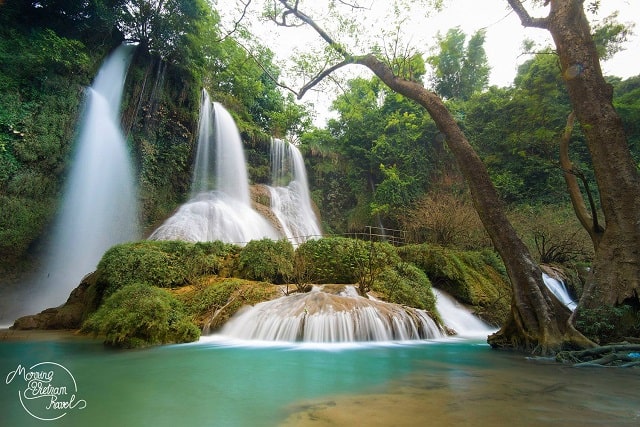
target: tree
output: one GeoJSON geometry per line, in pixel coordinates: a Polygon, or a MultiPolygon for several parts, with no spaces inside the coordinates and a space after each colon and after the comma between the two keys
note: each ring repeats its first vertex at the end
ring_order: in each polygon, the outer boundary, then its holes
{"type": "Polygon", "coordinates": [[[623,123],[612,103],[613,90],[602,74],[597,46],[584,11],[584,0],[557,0],[545,1],[549,15],[541,18],[533,18],[520,0],[507,0],[519,17],[523,26],[544,29],[550,32],[553,38],[560,64],[560,70],[565,82],[575,117],[582,127],[591,157],[602,209],[606,225],[597,245],[590,276],[579,304],[580,308],[593,309],[603,305],[611,307],[626,304],[637,307],[640,302],[640,226],[640,174],[631,154],[623,123]]]}
{"type": "Polygon", "coordinates": [[[474,92],[479,92],[488,85],[489,71],[486,54],[483,47],[485,36],[485,30],[478,30],[470,39],[465,48],[466,36],[460,28],[454,28],[449,30],[444,37],[439,34],[437,38],[440,51],[435,55],[431,56],[426,60],[436,69],[431,79],[436,93],[446,99],[453,99],[468,100],[474,92]]]}
{"type": "Polygon", "coordinates": [[[391,89],[415,101],[427,110],[444,136],[448,147],[452,153],[470,189],[472,199],[485,228],[504,262],[513,286],[513,299],[510,319],[497,336],[493,337],[491,344],[496,347],[514,347],[542,353],[551,353],[560,349],[566,344],[588,346],[593,344],[568,324],[569,312],[547,291],[542,279],[542,272],[506,217],[503,203],[490,179],[486,168],[440,97],[425,88],[421,83],[396,75],[390,63],[372,53],[354,55],[342,44],[322,28],[315,20],[300,9],[302,1],[273,0],[272,19],[281,25],[305,24],[311,26],[340,59],[319,73],[300,90],[299,97],[333,72],[347,65],[356,64],[367,67],[391,89]]]}

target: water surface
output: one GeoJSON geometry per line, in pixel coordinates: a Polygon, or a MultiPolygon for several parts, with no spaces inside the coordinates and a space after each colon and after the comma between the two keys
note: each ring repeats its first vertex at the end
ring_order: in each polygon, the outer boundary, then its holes
{"type": "MultiPolygon", "coordinates": [[[[63,418],[48,425],[73,426],[174,426],[381,425],[472,425],[476,426],[515,425],[576,426],[580,425],[635,426],[640,424],[640,370],[582,369],[527,359],[519,355],[493,351],[480,341],[423,342],[415,344],[357,345],[247,346],[214,340],[135,351],[113,351],[94,341],[41,339],[29,341],[0,341],[0,369],[3,378],[19,364],[26,367],[45,361],[55,362],[67,368],[77,382],[78,397],[87,401],[86,409],[69,411],[63,418]]],[[[17,380],[9,384],[0,383],[0,413],[6,426],[41,426],[47,422],[35,419],[24,410],[18,398],[19,384],[17,380]]]]}

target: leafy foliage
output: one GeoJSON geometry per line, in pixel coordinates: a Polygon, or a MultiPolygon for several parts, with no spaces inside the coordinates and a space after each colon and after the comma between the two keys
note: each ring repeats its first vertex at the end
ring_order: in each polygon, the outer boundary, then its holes
{"type": "Polygon", "coordinates": [[[575,319],[575,326],[580,331],[588,338],[597,343],[611,343],[624,341],[625,337],[632,336],[637,336],[640,332],[640,312],[631,306],[626,304],[616,306],[601,306],[594,308],[590,308],[578,307],[575,319]]]}
{"type": "Polygon", "coordinates": [[[120,288],[135,283],[139,283],[151,286],[170,288],[187,285],[203,274],[220,274],[225,266],[225,259],[233,254],[239,249],[235,246],[217,241],[211,242],[190,243],[179,241],[141,241],[143,242],[128,243],[114,246],[105,253],[98,265],[96,282],[99,289],[104,296],[108,296],[120,288]]]}
{"type": "Polygon", "coordinates": [[[390,244],[375,242],[370,242],[340,237],[330,237],[314,240],[309,240],[299,246],[296,250],[296,254],[302,257],[311,268],[310,276],[316,278],[317,283],[352,284],[364,281],[371,283],[384,268],[396,265],[400,261],[394,249],[390,244]]]}
{"type": "Polygon", "coordinates": [[[467,100],[475,93],[484,89],[488,83],[490,69],[484,49],[485,31],[481,29],[472,35],[465,48],[466,36],[459,27],[449,29],[445,36],[437,35],[439,51],[426,60],[435,68],[431,81],[435,91],[445,99],[467,100]]]}
{"type": "Polygon", "coordinates": [[[241,276],[251,280],[266,281],[273,283],[286,283],[293,273],[293,264],[294,252],[293,245],[286,239],[275,241],[266,238],[261,240],[254,240],[249,242],[242,250],[239,255],[238,262],[238,266],[241,276]]]}
{"type": "Polygon", "coordinates": [[[144,284],[134,283],[121,288],[103,302],[100,308],[85,321],[82,328],[83,332],[104,336],[106,343],[117,347],[132,348],[161,344],[190,342],[199,339],[200,331],[188,318],[181,303],[165,290],[144,284]]]}

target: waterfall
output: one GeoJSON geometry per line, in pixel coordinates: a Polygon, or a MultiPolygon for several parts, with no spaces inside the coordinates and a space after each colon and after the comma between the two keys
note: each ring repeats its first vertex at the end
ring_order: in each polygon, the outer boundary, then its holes
{"type": "Polygon", "coordinates": [[[240,134],[232,117],[224,107],[218,103],[212,103],[207,92],[203,90],[199,119],[197,148],[192,186],[192,198],[150,235],[149,240],[181,240],[194,242],[219,240],[229,243],[244,244],[251,240],[265,238],[278,239],[279,235],[271,224],[251,207],[247,169],[240,134]]]}
{"type": "Polygon", "coordinates": [[[564,282],[556,278],[552,277],[547,274],[543,272],[543,280],[546,286],[556,297],[560,302],[572,311],[576,310],[577,304],[572,298],[569,294],[564,282]]]}
{"type": "Polygon", "coordinates": [[[484,338],[491,333],[495,332],[495,328],[493,328],[474,315],[470,310],[463,306],[447,293],[438,289],[432,288],[433,292],[437,299],[436,306],[442,320],[446,326],[456,332],[456,335],[462,337],[480,337],[484,338]]]}
{"type": "Polygon", "coordinates": [[[269,187],[271,199],[271,208],[278,219],[287,238],[294,244],[301,244],[310,237],[316,237],[321,235],[320,227],[312,207],[303,157],[297,147],[287,142],[277,139],[273,139],[271,145],[272,179],[272,186],[269,187]]]}
{"type": "Polygon", "coordinates": [[[113,52],[104,62],[91,88],[86,90],[86,99],[74,155],[45,259],[34,293],[29,299],[27,313],[62,304],[84,276],[94,270],[105,251],[115,244],[137,239],[139,234],[137,200],[134,176],[126,143],[121,130],[119,112],[126,75],[135,46],[123,45],[113,52]]]}
{"type": "Polygon", "coordinates": [[[443,333],[426,311],[370,299],[359,296],[352,286],[348,286],[338,294],[326,293],[317,286],[311,292],[286,296],[245,308],[226,323],[221,332],[221,336],[237,339],[266,341],[332,343],[338,342],[401,341],[439,338],[444,337],[443,333]]]}

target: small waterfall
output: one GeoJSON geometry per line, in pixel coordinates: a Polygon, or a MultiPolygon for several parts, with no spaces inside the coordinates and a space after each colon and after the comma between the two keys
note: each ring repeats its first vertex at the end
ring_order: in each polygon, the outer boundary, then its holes
{"type": "Polygon", "coordinates": [[[457,336],[466,337],[485,337],[491,333],[495,332],[495,328],[493,328],[474,315],[465,307],[460,304],[452,297],[446,293],[433,287],[433,292],[437,299],[437,309],[445,325],[449,328],[455,331],[457,336]]]}
{"type": "Polygon", "coordinates": [[[272,184],[269,188],[271,197],[271,208],[278,219],[287,238],[294,244],[301,244],[310,237],[321,236],[321,230],[312,207],[303,157],[297,147],[287,142],[277,139],[273,139],[271,145],[272,179],[272,184]]]}
{"type": "Polygon", "coordinates": [[[123,89],[127,71],[135,46],[122,45],[106,59],[87,94],[76,147],[60,208],[53,229],[51,241],[37,287],[29,302],[29,313],[48,307],[57,306],[66,300],[71,290],[78,285],[83,276],[93,271],[105,251],[115,244],[137,239],[139,234],[137,200],[134,177],[127,147],[121,130],[119,112],[123,89]]]}
{"type": "Polygon", "coordinates": [[[542,276],[544,282],[546,286],[556,297],[560,302],[572,311],[576,310],[577,304],[571,297],[563,281],[556,278],[552,277],[547,274],[543,272],[542,276]]]}
{"type": "Polygon", "coordinates": [[[371,300],[360,296],[350,287],[346,287],[340,294],[327,293],[317,288],[308,293],[290,295],[274,300],[260,303],[252,307],[245,308],[226,323],[221,332],[223,336],[236,339],[266,341],[327,343],[385,341],[401,341],[440,338],[444,336],[442,331],[425,311],[406,307],[400,305],[371,300]]]}
{"type": "Polygon", "coordinates": [[[269,222],[251,207],[247,169],[240,134],[232,117],[219,103],[212,103],[204,90],[201,103],[197,149],[192,187],[192,198],[180,207],[176,213],[151,234],[149,240],[181,240],[194,242],[219,240],[230,243],[244,244],[251,240],[264,238],[279,239],[278,233],[269,222]]]}

